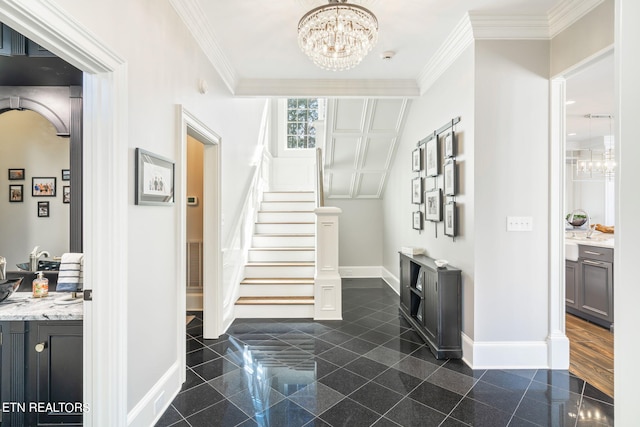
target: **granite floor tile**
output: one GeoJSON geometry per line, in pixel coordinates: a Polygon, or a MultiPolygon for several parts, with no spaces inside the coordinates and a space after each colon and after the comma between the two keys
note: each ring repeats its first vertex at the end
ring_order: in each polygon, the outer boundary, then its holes
{"type": "Polygon", "coordinates": [[[445,418],[445,414],[439,412],[410,398],[405,398],[384,415],[385,417],[404,427],[415,427],[438,426],[445,418]]]}
{"type": "Polygon", "coordinates": [[[389,367],[385,365],[364,357],[359,357],[350,363],[346,364],[344,368],[363,377],[368,379],[372,379],[376,377],[389,368],[389,367]]]}
{"type": "Polygon", "coordinates": [[[441,387],[459,394],[465,396],[478,380],[472,377],[450,370],[440,368],[431,374],[426,380],[430,383],[437,385],[441,387]]]}
{"type": "Polygon", "coordinates": [[[315,418],[313,414],[288,399],[285,399],[261,413],[256,415],[255,418],[258,421],[259,425],[272,426],[283,426],[300,427],[304,426],[315,418]]]}
{"type": "Polygon", "coordinates": [[[418,378],[406,373],[393,368],[390,368],[378,376],[373,381],[399,393],[404,395],[408,395],[412,391],[423,381],[418,378]]]}
{"type": "Polygon", "coordinates": [[[434,409],[445,414],[450,413],[462,399],[463,396],[445,389],[434,384],[423,382],[414,390],[408,395],[408,397],[434,409]]]}
{"type": "Polygon", "coordinates": [[[451,417],[473,426],[484,427],[504,427],[508,425],[511,419],[511,414],[500,410],[496,408],[474,400],[470,398],[464,398],[451,413],[451,417]]]}
{"type": "Polygon", "coordinates": [[[366,383],[369,380],[343,368],[341,368],[317,381],[337,391],[346,396],[350,394],[357,389],[366,383]]]}
{"type": "Polygon", "coordinates": [[[236,426],[248,419],[247,415],[229,401],[228,400],[224,400],[186,418],[191,427],[211,427],[212,425],[225,426],[236,426]]]}
{"type": "Polygon", "coordinates": [[[315,382],[288,397],[292,401],[313,414],[317,416],[326,411],[340,401],[346,397],[344,395],[329,387],[319,382],[315,382]]]}
{"type": "Polygon", "coordinates": [[[346,398],[335,405],[320,415],[320,418],[333,427],[368,427],[374,424],[380,417],[378,414],[350,399],[346,398]]]}
{"type": "Polygon", "coordinates": [[[409,356],[404,358],[397,363],[391,366],[393,368],[406,373],[423,380],[429,377],[437,370],[438,370],[439,366],[433,364],[419,359],[412,356],[409,356]]]}
{"type": "Polygon", "coordinates": [[[173,407],[185,418],[214,404],[224,400],[224,396],[206,383],[192,388],[184,392],[178,394],[172,403],[173,407]]]}
{"type": "Polygon", "coordinates": [[[385,413],[399,402],[404,396],[392,390],[374,382],[369,382],[351,394],[349,398],[357,402],[371,410],[381,415],[385,413]]]}

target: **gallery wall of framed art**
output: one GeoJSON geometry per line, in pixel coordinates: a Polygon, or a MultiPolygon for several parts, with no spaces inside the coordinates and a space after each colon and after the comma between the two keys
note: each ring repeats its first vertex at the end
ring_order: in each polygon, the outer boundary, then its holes
{"type": "Polygon", "coordinates": [[[458,208],[455,197],[459,194],[458,174],[459,163],[455,160],[458,153],[457,137],[454,126],[462,120],[458,117],[453,119],[420,141],[412,152],[412,172],[416,173],[411,182],[411,203],[420,206],[420,210],[412,212],[412,229],[420,231],[426,228],[428,223],[434,224],[434,230],[437,238],[438,224],[444,223],[444,234],[455,239],[458,234],[458,208]]]}

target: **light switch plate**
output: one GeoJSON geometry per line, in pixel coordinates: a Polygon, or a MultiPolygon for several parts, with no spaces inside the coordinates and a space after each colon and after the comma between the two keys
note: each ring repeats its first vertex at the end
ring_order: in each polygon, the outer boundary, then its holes
{"type": "Polygon", "coordinates": [[[507,231],[532,231],[532,221],[533,223],[532,217],[528,216],[507,216],[507,231]]]}

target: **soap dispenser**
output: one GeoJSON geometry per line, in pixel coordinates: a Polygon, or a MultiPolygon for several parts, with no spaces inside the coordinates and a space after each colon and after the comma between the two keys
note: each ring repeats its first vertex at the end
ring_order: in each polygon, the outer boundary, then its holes
{"type": "Polygon", "coordinates": [[[32,283],[33,294],[33,298],[39,298],[48,296],[48,279],[44,277],[44,273],[40,270],[37,274],[36,280],[35,278],[32,283]]]}

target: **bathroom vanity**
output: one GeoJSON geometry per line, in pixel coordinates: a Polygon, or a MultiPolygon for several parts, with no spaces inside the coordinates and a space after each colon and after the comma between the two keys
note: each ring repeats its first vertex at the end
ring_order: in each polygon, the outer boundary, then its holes
{"type": "Polygon", "coordinates": [[[83,351],[82,302],[67,304],[57,304],[62,298],[68,298],[68,294],[51,292],[48,297],[33,299],[30,292],[17,292],[0,305],[0,402],[0,426],[82,425],[82,407],[83,391],[82,385],[83,351]]]}
{"type": "Polygon", "coordinates": [[[593,238],[587,238],[581,235],[568,234],[565,240],[565,244],[567,257],[565,261],[565,289],[566,311],[577,316],[607,328],[611,328],[614,322],[613,302],[614,282],[613,269],[614,241],[612,235],[594,234],[593,238]]]}

